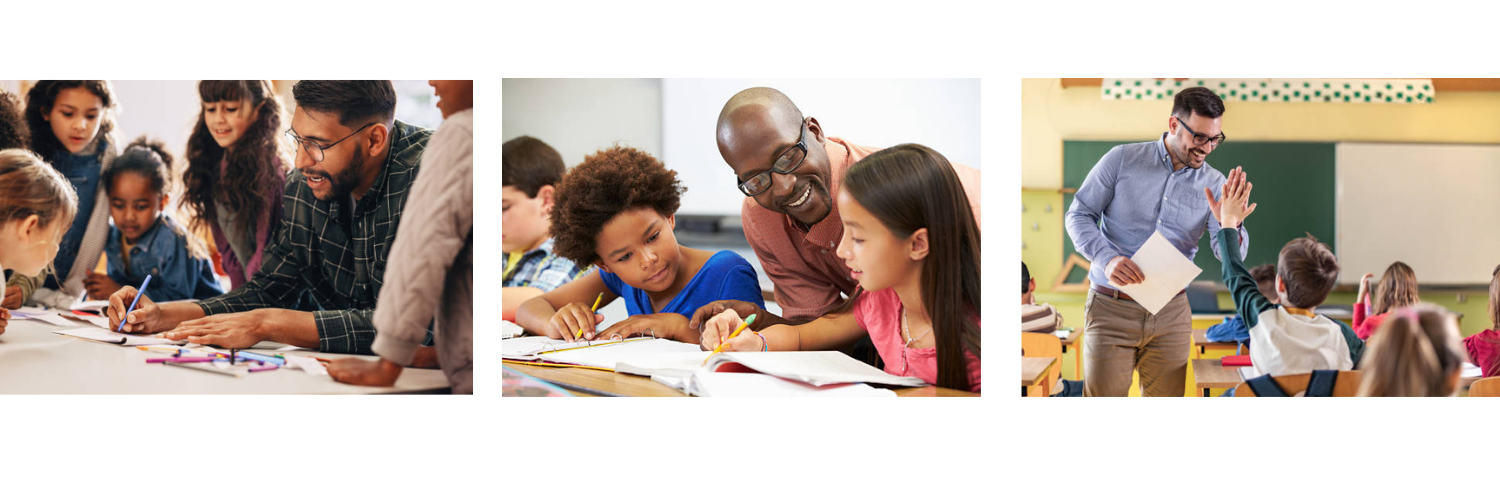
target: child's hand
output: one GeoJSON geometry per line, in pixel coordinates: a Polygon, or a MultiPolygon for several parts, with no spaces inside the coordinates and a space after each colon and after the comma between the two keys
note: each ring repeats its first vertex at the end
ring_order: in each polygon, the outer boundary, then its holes
{"type": "Polygon", "coordinates": [[[1374,276],[1370,273],[1365,273],[1361,278],[1358,293],[1356,297],[1356,302],[1363,302],[1369,291],[1369,282],[1374,276]]]}
{"type": "Polygon", "coordinates": [[[721,343],[725,343],[723,351],[759,351],[763,349],[761,337],[753,334],[748,327],[733,339],[726,339],[744,322],[735,310],[731,309],[718,314],[704,323],[699,346],[706,351],[714,351],[721,343]]]}
{"type": "Polygon", "coordinates": [[[113,280],[108,275],[97,273],[92,273],[84,281],[85,288],[90,300],[104,300],[108,299],[110,295],[120,290],[122,286],[113,280]]]}
{"type": "Polygon", "coordinates": [[[617,337],[624,338],[639,335],[650,335],[656,338],[690,342],[690,336],[698,333],[688,327],[688,321],[685,316],[673,313],[659,313],[637,315],[621,320],[602,332],[595,335],[587,331],[583,334],[585,338],[591,340],[596,338],[608,340],[617,337]]]}
{"type": "Polygon", "coordinates": [[[591,305],[581,302],[567,303],[553,315],[548,325],[547,336],[551,338],[563,339],[569,342],[577,341],[580,329],[590,338],[596,333],[596,325],[604,321],[603,315],[592,312],[591,305]]]}
{"type": "Polygon", "coordinates": [[[1237,167],[1229,173],[1221,190],[1222,199],[1216,201],[1210,188],[1203,188],[1212,213],[1222,228],[1234,229],[1239,227],[1245,218],[1253,212],[1257,205],[1248,203],[1248,197],[1253,185],[1247,182],[1242,167],[1237,167]]]}
{"type": "Polygon", "coordinates": [[[19,287],[11,286],[6,286],[2,302],[0,300],[0,307],[7,309],[19,309],[22,305],[22,291],[19,287]]]}
{"type": "Polygon", "coordinates": [[[0,335],[3,335],[5,331],[8,326],[8,322],[11,317],[9,310],[4,309],[0,309],[0,335]]]}

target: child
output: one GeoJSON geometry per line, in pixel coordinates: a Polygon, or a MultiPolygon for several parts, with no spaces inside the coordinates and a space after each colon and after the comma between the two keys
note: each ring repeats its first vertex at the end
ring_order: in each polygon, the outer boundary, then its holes
{"type": "Polygon", "coordinates": [[[516,309],[526,301],[574,280],[586,272],[573,262],[553,252],[554,241],[548,234],[548,219],[555,200],[555,186],[560,182],[565,170],[561,156],[552,148],[539,140],[526,135],[505,142],[502,147],[502,249],[505,265],[503,277],[503,319],[513,321],[516,309]]]}
{"type": "Polygon", "coordinates": [[[1233,296],[1237,311],[1250,333],[1251,372],[1276,376],[1311,372],[1315,370],[1351,370],[1358,363],[1364,344],[1347,324],[1315,314],[1311,310],[1323,302],[1335,284],[1339,269],[1336,258],[1328,247],[1310,236],[1293,240],[1281,249],[1276,266],[1275,288],[1280,303],[1273,303],[1263,295],[1242,263],[1238,248],[1236,229],[1255,208],[1254,204],[1246,205],[1250,189],[1242,170],[1237,168],[1231,171],[1222,189],[1222,201],[1215,201],[1208,187],[1204,191],[1212,212],[1222,227],[1218,240],[1223,258],[1222,271],[1226,283],[1233,296]]]}
{"type": "Polygon", "coordinates": [[[154,278],[145,292],[155,301],[209,298],[223,293],[201,243],[164,211],[168,202],[167,178],[172,158],[161,142],[142,137],[130,143],[104,174],[101,181],[107,186],[112,223],[105,249],[108,258],[107,275],[94,274],[84,282],[91,299],[104,300],[125,285],[139,289],[148,274],[154,278]]]}
{"type": "Polygon", "coordinates": [[[1036,304],[1034,294],[1036,283],[1029,273],[1029,269],[1023,261],[1022,266],[1022,320],[1022,332],[1053,333],[1062,326],[1062,315],[1050,304],[1036,304]]]}
{"type": "MultiPolygon", "coordinates": [[[[0,150],[29,148],[30,142],[30,134],[24,118],[24,107],[18,97],[3,89],[0,89],[0,150]]],[[[0,307],[11,309],[19,308],[41,280],[37,277],[30,277],[19,274],[12,274],[6,281],[3,298],[0,302],[0,307]]]]}
{"type": "MultiPolygon", "coordinates": [[[[76,211],[77,198],[67,180],[35,155],[20,149],[0,150],[0,268],[13,271],[20,276],[37,276],[54,258],[63,233],[72,221],[76,211]]],[[[10,318],[9,310],[0,309],[0,335],[4,332],[10,318]]]]}
{"type": "Polygon", "coordinates": [[[551,212],[551,234],[556,240],[554,252],[575,262],[591,262],[598,270],[521,304],[516,322],[529,331],[572,341],[581,329],[584,340],[641,334],[691,343],[699,343],[699,331],[688,327],[688,316],[711,301],[730,299],[765,305],[754,267],[733,251],[710,252],[679,246],[674,234],[675,216],[683,190],[675,172],[666,169],[660,161],[639,150],[618,146],[590,155],[563,178],[556,191],[556,203],[551,212]],[[623,297],[629,316],[600,333],[594,330],[603,317],[590,311],[602,293],[601,306],[623,297]]]}
{"type": "Polygon", "coordinates": [[[1381,278],[1373,309],[1370,307],[1369,280],[1374,275],[1367,273],[1362,277],[1356,303],[1353,308],[1353,326],[1360,339],[1367,340],[1375,330],[1379,328],[1388,313],[1396,309],[1417,304],[1419,300],[1418,295],[1417,281],[1413,270],[1402,262],[1398,261],[1389,266],[1381,278]]]}
{"type": "Polygon", "coordinates": [[[1459,327],[1455,315],[1441,308],[1428,305],[1418,305],[1394,310],[1370,344],[1370,352],[1361,368],[1362,380],[1358,396],[1423,397],[1441,397],[1454,396],[1458,393],[1462,367],[1466,357],[1459,341],[1459,327]]]}
{"type": "Polygon", "coordinates": [[[1482,377],[1489,377],[1500,375],[1500,265],[1492,273],[1492,280],[1489,290],[1489,317],[1493,327],[1463,339],[1463,343],[1469,355],[1470,362],[1482,368],[1482,377]]]}
{"type": "MultiPolygon", "coordinates": [[[[1244,342],[1249,340],[1249,331],[1242,317],[1236,316],[1231,318],[1226,318],[1223,323],[1209,327],[1206,333],[1206,339],[1211,342],[1244,342]]],[[[1274,305],[1280,305],[1279,295],[1276,291],[1275,278],[1276,273],[1274,264],[1264,264],[1250,269],[1249,273],[1261,294],[1274,305]]]]}
{"type": "Polygon", "coordinates": [[[31,150],[65,177],[73,187],[78,197],[77,212],[61,241],[53,266],[55,273],[47,276],[43,288],[37,288],[29,302],[66,310],[85,293],[84,282],[95,268],[101,256],[109,230],[109,213],[104,184],[99,180],[116,155],[112,133],[114,100],[111,86],[104,80],[63,81],[41,80],[27,94],[26,116],[32,139],[31,150]]]}
{"type": "Polygon", "coordinates": [[[705,326],[702,345],[707,351],[726,341],[726,351],[829,350],[868,335],[882,358],[885,371],[894,375],[913,376],[940,387],[981,392],[980,331],[980,235],[969,200],[951,164],[938,152],[918,144],[903,144],[875,152],[851,166],[844,175],[836,202],[845,229],[836,253],[845,260],[863,290],[836,311],[802,325],[776,325],[757,331],[750,329],[731,340],[724,340],[742,320],[732,308],[712,318],[705,326]]]}
{"type": "Polygon", "coordinates": [[[211,232],[220,263],[234,290],[240,287],[260,270],[266,249],[281,219],[283,190],[290,156],[284,141],[280,140],[283,112],[281,103],[269,81],[210,81],[199,82],[200,114],[188,143],[186,156],[188,164],[183,174],[184,197],[193,214],[191,226],[196,231],[207,227],[211,232]]]}

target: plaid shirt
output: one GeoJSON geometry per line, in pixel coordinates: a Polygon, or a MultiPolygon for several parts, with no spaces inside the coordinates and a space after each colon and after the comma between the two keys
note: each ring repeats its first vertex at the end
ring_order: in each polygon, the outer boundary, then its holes
{"type": "MultiPolygon", "coordinates": [[[[548,238],[536,249],[524,254],[516,268],[511,274],[504,277],[503,287],[532,287],[546,292],[561,286],[585,274],[589,268],[581,268],[571,260],[558,256],[552,252],[554,242],[553,238],[548,238]]],[[[504,254],[504,261],[508,261],[511,254],[504,254]]]]}
{"type": "Polygon", "coordinates": [[[302,294],[309,291],[321,310],[313,312],[318,331],[321,351],[369,354],[376,332],[372,320],[389,254],[410,188],[417,175],[420,159],[432,131],[396,121],[387,161],[369,191],[355,203],[351,214],[342,213],[349,208],[343,201],[317,201],[299,169],[289,174],[283,197],[283,217],[272,244],[265,251],[262,267],[246,285],[224,295],[198,303],[207,315],[230,313],[263,308],[295,308],[302,294]]]}

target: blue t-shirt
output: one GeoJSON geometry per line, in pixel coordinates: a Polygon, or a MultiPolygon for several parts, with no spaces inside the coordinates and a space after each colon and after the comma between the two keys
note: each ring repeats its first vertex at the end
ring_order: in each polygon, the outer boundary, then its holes
{"type": "Polygon", "coordinates": [[[614,274],[599,268],[598,273],[610,291],[616,294],[626,301],[628,315],[662,313],[675,313],[690,317],[702,306],[717,300],[739,300],[753,303],[763,308],[764,302],[757,275],[749,262],[735,252],[724,250],[714,254],[678,294],[660,311],[652,310],[651,300],[645,291],[626,284],[614,274]]]}

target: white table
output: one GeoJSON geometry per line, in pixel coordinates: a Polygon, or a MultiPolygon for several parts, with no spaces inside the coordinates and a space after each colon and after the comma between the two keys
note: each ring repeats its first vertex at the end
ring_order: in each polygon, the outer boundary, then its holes
{"type": "MultiPolygon", "coordinates": [[[[38,321],[13,318],[0,338],[0,394],[344,394],[449,392],[446,377],[437,369],[405,369],[393,387],[363,387],[339,383],[326,376],[312,376],[300,370],[282,368],[235,377],[185,368],[145,362],[150,358],[163,357],[162,353],[92,341],[53,333],[57,330],[92,326],[79,321],[74,327],[62,327],[38,321]]],[[[377,358],[368,356],[297,351],[290,353],[332,359],[344,357],[377,358]]],[[[274,353],[282,344],[263,342],[250,352],[274,353]]]]}

